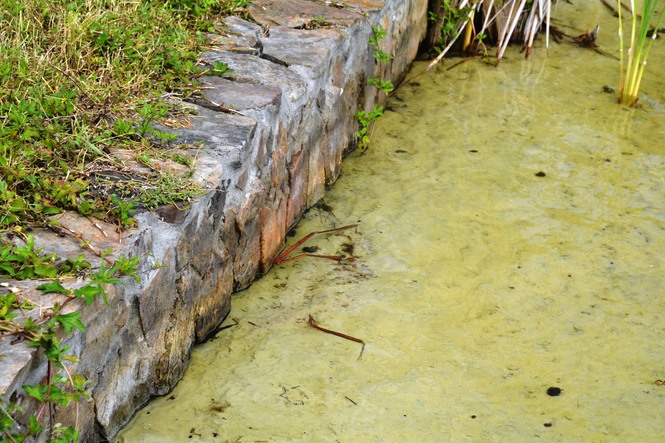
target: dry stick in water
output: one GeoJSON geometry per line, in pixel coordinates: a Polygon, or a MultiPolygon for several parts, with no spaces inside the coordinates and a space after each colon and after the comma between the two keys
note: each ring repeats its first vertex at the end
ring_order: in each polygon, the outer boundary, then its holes
{"type": "Polygon", "coordinates": [[[308,324],[312,327],[323,332],[331,334],[354,342],[359,343],[362,345],[358,360],[362,358],[365,346],[365,342],[361,339],[352,336],[336,331],[324,328],[318,325],[315,319],[310,314],[309,317],[308,324]]]}
{"type": "Polygon", "coordinates": [[[291,253],[301,245],[312,237],[317,234],[328,233],[348,229],[357,227],[357,224],[353,224],[342,227],[319,231],[313,231],[301,239],[276,257],[273,264],[277,265],[292,261],[305,256],[324,258],[339,261],[344,259],[344,256],[316,255],[318,254],[304,253],[288,258],[291,253]]]}

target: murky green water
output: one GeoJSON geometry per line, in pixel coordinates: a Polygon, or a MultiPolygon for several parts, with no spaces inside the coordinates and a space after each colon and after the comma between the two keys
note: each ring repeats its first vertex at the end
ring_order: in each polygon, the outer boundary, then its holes
{"type": "MultiPolygon", "coordinates": [[[[642,87],[642,107],[631,111],[615,104],[615,95],[601,92],[603,85],[617,85],[617,60],[566,44],[536,50],[526,62],[514,49],[497,69],[475,59],[448,71],[453,61],[401,88],[376,130],[368,153],[346,159],[341,178],[324,200],[331,207],[312,210],[297,229],[297,238],[315,230],[357,223],[359,228],[312,238],[305,246],[318,246],[320,254],[353,253],[357,260],[340,263],[308,257],[276,268],[246,291],[234,296],[232,316],[239,324],[221,332],[215,340],[197,348],[187,374],[171,396],[157,399],[141,411],[119,439],[126,442],[288,442],[514,442],[518,441],[657,442],[665,437],[665,387],[653,383],[665,377],[665,78],[665,47],[658,41],[642,87]],[[306,324],[310,314],[323,326],[363,339],[368,345],[359,361],[360,344],[315,330],[306,324]],[[560,396],[548,396],[549,387],[562,388],[560,396]]],[[[599,6],[560,4],[572,25],[588,31],[601,21],[600,48],[616,54],[615,20],[599,6]]]]}

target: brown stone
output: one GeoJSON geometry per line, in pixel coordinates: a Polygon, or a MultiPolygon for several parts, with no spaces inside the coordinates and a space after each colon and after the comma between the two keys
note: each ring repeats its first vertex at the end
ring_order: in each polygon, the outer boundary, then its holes
{"type": "Polygon", "coordinates": [[[287,229],[292,228],[306,208],[307,200],[308,174],[308,159],[309,151],[303,148],[297,154],[293,156],[288,169],[289,173],[289,186],[290,192],[287,204],[286,225],[287,229]]]}
{"type": "Polygon", "coordinates": [[[274,260],[282,248],[284,244],[286,229],[286,199],[280,198],[275,208],[267,207],[262,208],[260,213],[261,227],[261,264],[260,269],[261,273],[265,273],[271,267],[274,260]]]}

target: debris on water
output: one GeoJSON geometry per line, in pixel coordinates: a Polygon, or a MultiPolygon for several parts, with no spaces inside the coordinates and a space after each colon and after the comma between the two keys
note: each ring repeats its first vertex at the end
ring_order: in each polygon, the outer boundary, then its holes
{"type": "Polygon", "coordinates": [[[555,397],[560,395],[562,391],[562,389],[558,387],[549,387],[547,390],[547,395],[550,396],[555,397]]]}

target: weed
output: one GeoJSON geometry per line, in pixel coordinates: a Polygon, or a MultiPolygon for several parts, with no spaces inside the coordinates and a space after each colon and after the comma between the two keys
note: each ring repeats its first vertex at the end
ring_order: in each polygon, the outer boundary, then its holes
{"type": "Polygon", "coordinates": [[[374,57],[377,62],[382,63],[388,63],[393,57],[380,49],[380,42],[387,35],[387,31],[383,29],[381,25],[375,26],[371,25],[372,34],[368,42],[369,46],[375,49],[374,53],[374,57]]]}
{"type": "Polygon", "coordinates": [[[368,83],[373,86],[374,86],[380,91],[387,95],[394,90],[394,86],[391,81],[384,81],[377,77],[368,77],[368,83]]]}
{"type": "Polygon", "coordinates": [[[302,25],[302,28],[308,30],[323,28],[330,27],[334,25],[323,16],[314,16],[307,22],[302,25]]]}
{"type": "Polygon", "coordinates": [[[359,111],[356,115],[356,119],[359,123],[359,128],[355,135],[356,135],[358,147],[362,150],[366,150],[369,145],[371,138],[371,132],[375,123],[383,114],[384,106],[375,106],[370,112],[364,111],[359,111]]]}
{"type": "MultiPolygon", "coordinates": [[[[155,129],[153,122],[182,112],[160,99],[164,92],[185,97],[197,93],[195,78],[201,75],[229,76],[233,71],[218,61],[208,68],[197,67],[197,56],[203,51],[206,41],[201,30],[211,30],[213,20],[237,11],[249,2],[238,0],[172,0],[164,2],[109,0],[101,3],[91,0],[27,0],[22,2],[0,0],[0,120],[0,232],[17,227],[48,226],[50,216],[68,209],[117,223],[127,220],[114,210],[118,206],[91,188],[89,165],[97,159],[104,159],[106,169],[120,169],[124,166],[110,155],[114,148],[153,151],[174,140],[175,135],[155,129]]],[[[162,200],[175,202],[179,192],[170,195],[165,190],[162,200]]],[[[142,193],[131,195],[141,205],[142,193]]]]}
{"type": "MultiPolygon", "coordinates": [[[[26,424],[21,427],[15,415],[22,411],[14,404],[0,401],[0,431],[8,440],[1,441],[23,441],[28,438],[36,437],[43,429],[42,421],[44,413],[53,414],[54,406],[67,407],[71,402],[77,403],[89,396],[86,390],[87,380],[79,374],[72,374],[67,365],[78,361],[61,342],[62,333],[69,336],[75,329],[85,333],[85,327],[81,320],[79,311],[64,313],[63,308],[72,301],[82,297],[88,305],[100,298],[108,305],[104,286],[121,282],[120,277],[126,275],[138,280],[137,269],[139,257],[131,259],[122,256],[112,265],[101,259],[99,268],[89,274],[85,285],[73,290],[65,288],[57,278],[36,288],[46,293],[55,293],[64,296],[64,302],[56,302],[48,309],[41,311],[42,315],[35,319],[25,314],[34,307],[25,300],[21,300],[17,290],[0,295],[0,336],[14,335],[28,340],[29,346],[41,348],[48,361],[47,374],[44,383],[22,386],[25,393],[42,404],[37,413],[30,416],[26,424]]],[[[3,247],[3,253],[7,250],[14,255],[24,259],[18,261],[25,263],[35,263],[45,259],[38,256],[39,250],[35,250],[33,240],[28,236],[28,246],[23,248],[14,246],[3,247]]],[[[50,442],[78,442],[78,432],[75,427],[57,424],[48,430],[50,442]]],[[[53,275],[60,276],[89,269],[90,265],[81,254],[76,260],[68,260],[68,264],[59,269],[49,266],[53,275]]]]}
{"type": "Polygon", "coordinates": [[[436,23],[438,27],[438,39],[433,48],[439,53],[442,53],[447,46],[458,38],[460,33],[460,28],[459,24],[466,19],[473,10],[473,6],[459,7],[456,0],[441,0],[440,13],[429,12],[428,19],[432,22],[436,23]]]}
{"type": "Polygon", "coordinates": [[[644,71],[653,42],[657,37],[657,31],[665,15],[665,7],[657,17],[657,21],[650,36],[651,23],[656,14],[660,0],[644,0],[639,28],[637,24],[637,14],[635,10],[635,2],[631,0],[631,35],[627,60],[624,56],[624,49],[623,26],[621,10],[623,6],[619,0],[618,7],[618,12],[620,43],[620,74],[618,98],[618,102],[633,107],[637,105],[638,99],[638,93],[644,71]]]}
{"type": "MultiPolygon", "coordinates": [[[[373,127],[376,122],[383,114],[383,106],[376,105],[371,111],[360,110],[355,116],[359,126],[355,134],[358,148],[363,152],[368,148],[371,138],[371,134],[373,127]]],[[[377,62],[383,64],[388,64],[393,57],[380,49],[380,42],[387,36],[387,31],[380,25],[370,25],[372,31],[368,43],[369,48],[374,48],[374,57],[377,62]]],[[[391,81],[382,79],[378,77],[372,76],[368,78],[368,83],[387,95],[394,90],[394,86],[391,81]]]]}
{"type": "Polygon", "coordinates": [[[28,236],[27,241],[25,246],[15,246],[12,244],[3,244],[0,248],[0,277],[3,276],[18,280],[24,280],[34,278],[54,278],[59,271],[53,266],[56,258],[55,254],[51,254],[44,256],[40,255],[41,249],[35,249],[34,240],[34,236],[28,236]]]}

